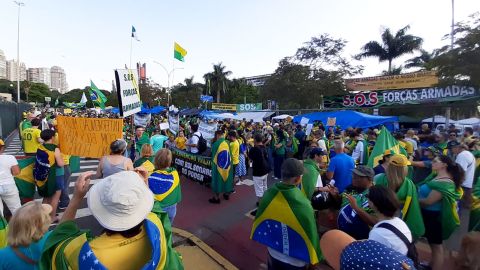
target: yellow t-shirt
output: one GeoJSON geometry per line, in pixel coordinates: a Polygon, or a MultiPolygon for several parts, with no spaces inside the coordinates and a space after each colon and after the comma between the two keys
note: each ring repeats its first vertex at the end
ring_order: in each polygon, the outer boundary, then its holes
{"type": "Polygon", "coordinates": [[[36,153],[38,148],[41,144],[38,140],[40,136],[41,131],[39,129],[35,128],[28,128],[23,130],[22,134],[22,138],[24,146],[24,152],[29,154],[36,153]]]}
{"type": "Polygon", "coordinates": [[[131,238],[125,238],[119,234],[115,234],[111,236],[104,234],[92,240],[89,244],[93,252],[100,262],[108,269],[124,270],[137,269],[141,269],[151,258],[151,247],[150,243],[143,227],[142,231],[137,235],[131,238]]]}
{"type": "Polygon", "coordinates": [[[238,140],[229,143],[232,159],[232,163],[233,165],[237,165],[239,162],[239,152],[240,148],[238,140]]]}
{"type": "Polygon", "coordinates": [[[186,142],[186,138],[184,137],[177,137],[175,140],[175,141],[177,148],[182,149],[180,150],[185,150],[186,148],[185,144],[186,142]]]}

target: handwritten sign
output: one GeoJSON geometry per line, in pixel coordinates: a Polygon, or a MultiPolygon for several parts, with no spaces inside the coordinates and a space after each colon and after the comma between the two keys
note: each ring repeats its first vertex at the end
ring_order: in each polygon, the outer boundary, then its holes
{"type": "Polygon", "coordinates": [[[328,117],[327,120],[327,126],[335,126],[336,124],[336,117],[328,117]]]}
{"type": "Polygon", "coordinates": [[[117,89],[120,113],[121,117],[126,117],[141,111],[142,104],[140,99],[140,95],[138,85],[137,71],[133,70],[127,70],[115,70],[115,74],[117,89]]]}
{"type": "Polygon", "coordinates": [[[110,153],[110,145],[114,140],[122,138],[123,123],[123,119],[87,118],[57,116],[57,123],[61,153],[83,157],[98,158],[110,153]]]}

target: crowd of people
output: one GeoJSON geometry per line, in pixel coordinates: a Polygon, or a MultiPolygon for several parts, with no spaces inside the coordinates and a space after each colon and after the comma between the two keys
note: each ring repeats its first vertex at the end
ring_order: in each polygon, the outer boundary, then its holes
{"type": "MultiPolygon", "coordinates": [[[[69,199],[68,190],[71,173],[69,166],[70,156],[60,151],[56,134],[55,115],[28,112],[19,127],[25,155],[34,159],[33,179],[43,203],[20,197],[13,177],[21,172],[15,157],[0,154],[0,197],[12,214],[7,225],[5,212],[0,208],[5,235],[0,234],[0,258],[0,269],[32,269],[37,266],[54,269],[53,263],[74,269],[99,265],[109,269],[183,269],[181,257],[171,246],[171,230],[182,196],[180,176],[173,163],[172,149],[212,158],[212,179],[210,185],[213,195],[207,202],[214,204],[229,200],[251,171],[257,208],[252,214],[255,218],[251,238],[268,247],[268,269],[307,269],[324,260],[335,269],[409,269],[420,268],[443,269],[445,253],[443,244],[460,225],[459,213],[479,209],[479,173],[480,143],[478,131],[469,128],[459,131],[453,126],[439,133],[434,133],[427,124],[418,129],[402,129],[393,134],[397,146],[384,149],[380,159],[372,158],[381,132],[390,132],[381,127],[368,129],[327,126],[316,120],[309,129],[288,119],[275,123],[231,120],[209,120],[217,125],[213,140],[207,143],[199,129],[200,117],[180,117],[179,129],[173,132],[160,129],[160,123],[167,121],[167,116],[156,116],[146,125],[136,125],[125,119],[124,138],[110,142],[110,153],[101,158],[96,172],[83,173],[77,178],[73,197],[69,199]],[[85,195],[92,214],[104,229],[103,235],[93,238],[74,223],[75,214],[85,195]],[[430,244],[431,254],[430,262],[419,262],[414,245],[423,238],[430,244]],[[325,233],[319,234],[319,226],[326,216],[338,222],[325,233]],[[90,188],[90,180],[103,178],[90,188]],[[58,210],[65,210],[61,218],[56,214],[58,210]],[[49,231],[51,224],[57,225],[49,231]]],[[[478,259],[469,255],[480,252],[477,246],[464,244],[456,261],[459,269],[478,269],[478,259]]],[[[480,240],[480,225],[472,213],[469,228],[472,232],[465,236],[465,244],[472,239],[480,240]]]]}

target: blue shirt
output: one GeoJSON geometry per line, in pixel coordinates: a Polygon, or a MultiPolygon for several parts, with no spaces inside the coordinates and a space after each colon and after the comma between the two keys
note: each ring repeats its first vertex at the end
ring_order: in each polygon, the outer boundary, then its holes
{"type": "MultiPolygon", "coordinates": [[[[0,250],[0,270],[18,269],[27,270],[33,269],[35,270],[39,269],[38,265],[32,265],[25,262],[17,256],[13,250],[9,246],[0,250]]],[[[19,250],[26,256],[35,261],[39,262],[45,243],[48,237],[52,231],[46,233],[39,241],[32,243],[27,247],[20,247],[19,250]]]]}
{"type": "Polygon", "coordinates": [[[344,153],[334,155],[336,156],[331,159],[327,172],[333,172],[333,178],[335,181],[335,185],[338,189],[341,194],[346,187],[352,183],[352,171],[355,166],[353,158],[348,155],[344,153]]]}
{"type": "Polygon", "coordinates": [[[164,147],[164,142],[168,140],[168,137],[163,135],[155,135],[150,138],[150,143],[152,146],[154,154],[155,153],[156,153],[161,149],[164,147]]]}
{"type": "MultiPolygon", "coordinates": [[[[418,192],[419,198],[419,199],[423,199],[427,198],[432,190],[429,188],[427,184],[422,184],[424,185],[421,185],[418,192]]],[[[427,206],[422,206],[423,209],[433,211],[441,211],[442,207],[442,200],[439,200],[439,201],[431,205],[427,206]]]]}

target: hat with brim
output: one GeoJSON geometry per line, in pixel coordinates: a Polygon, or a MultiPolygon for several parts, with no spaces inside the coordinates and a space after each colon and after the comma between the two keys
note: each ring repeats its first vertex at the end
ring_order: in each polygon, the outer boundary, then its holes
{"type": "Polygon", "coordinates": [[[91,187],[87,199],[88,206],[93,215],[104,228],[114,231],[124,231],[132,228],[141,223],[147,216],[153,208],[154,200],[153,194],[138,174],[132,171],[123,171],[115,174],[101,180],[91,187]]]}
{"type": "Polygon", "coordinates": [[[399,154],[395,154],[390,158],[389,165],[400,167],[405,167],[411,165],[411,163],[406,156],[399,154]]]}
{"type": "Polygon", "coordinates": [[[375,173],[373,169],[369,167],[361,165],[360,165],[353,169],[352,168],[352,173],[353,173],[358,176],[362,177],[366,177],[373,178],[375,175],[375,173]]]}

